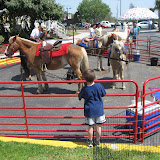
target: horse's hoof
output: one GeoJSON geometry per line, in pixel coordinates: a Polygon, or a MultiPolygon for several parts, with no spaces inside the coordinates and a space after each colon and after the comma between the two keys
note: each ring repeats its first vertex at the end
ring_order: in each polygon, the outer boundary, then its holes
{"type": "Polygon", "coordinates": [[[43,89],[39,90],[38,89],[36,93],[39,94],[43,93],[43,89]]]}
{"type": "Polygon", "coordinates": [[[126,87],[122,87],[122,90],[126,90],[126,87]]]}
{"type": "Polygon", "coordinates": [[[112,89],[115,89],[115,86],[112,86],[112,89]]]}
{"type": "Polygon", "coordinates": [[[101,68],[101,71],[105,71],[105,69],[103,68],[101,68]]]}
{"type": "Polygon", "coordinates": [[[48,85],[46,88],[45,86],[43,90],[45,91],[48,91],[49,89],[48,85]]]}
{"type": "Polygon", "coordinates": [[[80,92],[81,91],[76,91],[77,92],[74,94],[79,94],[80,92]]]}
{"type": "Polygon", "coordinates": [[[31,78],[31,76],[25,79],[28,81],[29,81],[33,80],[31,78]]]}
{"type": "Polygon", "coordinates": [[[101,71],[101,68],[97,68],[97,71],[101,71]]]}

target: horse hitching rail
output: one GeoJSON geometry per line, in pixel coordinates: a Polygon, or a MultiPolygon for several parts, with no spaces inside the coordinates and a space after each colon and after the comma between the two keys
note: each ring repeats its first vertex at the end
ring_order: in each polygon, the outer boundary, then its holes
{"type": "MultiPolygon", "coordinates": [[[[82,107],[31,107],[27,107],[26,104],[26,97],[76,97],[77,99],[77,94],[46,94],[36,95],[38,94],[33,95],[25,94],[23,88],[23,84],[34,83],[81,83],[86,81],[82,80],[71,80],[69,81],[0,81],[0,84],[20,84],[21,86],[21,94],[1,94],[0,97],[21,97],[23,101],[23,106],[9,106],[11,107],[5,106],[0,106],[0,109],[9,109],[7,110],[15,109],[19,109],[24,110],[24,116],[17,116],[11,115],[13,116],[0,115],[0,119],[3,119],[3,122],[0,122],[1,127],[2,126],[25,126],[25,128],[23,129],[11,128],[0,128],[0,132],[4,131],[8,133],[8,131],[18,132],[22,132],[23,131],[27,133],[25,134],[1,134],[0,136],[13,137],[19,137],[40,138],[86,138],[89,136],[81,135],[83,136],[79,136],[65,135],[66,136],[58,135],[40,135],[30,134],[30,132],[80,132],[87,132],[87,130],[83,129],[84,130],[69,129],[67,128],[66,130],[62,129],[52,129],[54,125],[55,126],[79,126],[86,125],[83,123],[32,123],[28,121],[31,119],[83,119],[86,117],[82,116],[28,116],[27,114],[27,110],[59,110],[63,109],[70,110],[81,110],[84,108],[82,107]],[[25,123],[19,122],[4,122],[4,119],[25,119],[25,123]],[[36,128],[30,129],[29,126],[52,126],[52,128],[50,129],[34,129],[36,128]]],[[[102,125],[134,125],[134,129],[109,129],[103,130],[102,128],[102,132],[134,132],[134,134],[133,135],[115,136],[102,136],[102,138],[132,138],[134,139],[134,143],[137,143],[137,131],[138,133],[137,124],[137,107],[139,92],[138,84],[135,81],[131,80],[96,80],[95,82],[103,83],[122,82],[126,82],[135,84],[136,88],[136,89],[135,93],[123,94],[108,94],[105,96],[130,96],[135,97],[136,101],[136,105],[134,106],[105,106],[104,109],[124,109],[135,108],[136,110],[135,115],[133,116],[106,116],[106,118],[110,118],[115,119],[120,118],[134,118],[136,122],[123,123],[117,122],[119,123],[105,123],[102,125]]]]}

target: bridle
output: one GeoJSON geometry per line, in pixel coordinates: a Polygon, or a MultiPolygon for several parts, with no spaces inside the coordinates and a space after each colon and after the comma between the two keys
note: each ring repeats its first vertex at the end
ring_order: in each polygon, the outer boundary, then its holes
{"type": "Polygon", "coordinates": [[[13,43],[9,44],[7,48],[7,54],[5,53],[6,56],[10,56],[8,55],[12,56],[14,53],[16,42],[14,40],[13,43]],[[13,46],[11,50],[10,49],[10,52],[8,48],[13,44],[13,46]]]}

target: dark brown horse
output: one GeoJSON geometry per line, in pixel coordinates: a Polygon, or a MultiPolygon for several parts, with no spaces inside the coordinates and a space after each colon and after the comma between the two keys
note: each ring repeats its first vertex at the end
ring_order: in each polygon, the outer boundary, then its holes
{"type": "MultiPolygon", "coordinates": [[[[37,46],[38,48],[39,43],[34,42],[17,36],[14,36],[9,39],[9,44],[6,49],[5,53],[7,56],[12,55],[18,50],[26,56],[30,66],[34,71],[37,78],[37,81],[42,81],[40,80],[47,81],[45,74],[46,73],[41,70],[42,63],[42,59],[38,56],[36,56],[37,46]]],[[[72,69],[75,73],[77,75],[78,79],[82,80],[83,78],[82,74],[84,71],[85,70],[89,68],[88,58],[86,50],[82,47],[78,46],[74,44],[69,44],[68,47],[68,54],[62,56],[56,57],[52,57],[52,61],[48,64],[47,63],[47,68],[50,70],[54,70],[62,68],[68,64],[70,65],[72,69]]],[[[44,84],[44,88],[42,88],[42,84],[38,83],[38,88],[37,93],[42,93],[44,89],[45,90],[48,90],[48,84],[46,83],[44,84]]],[[[82,84],[79,84],[78,91],[76,92],[79,92],[81,90],[82,86],[82,84]]]]}
{"type": "MultiPolygon", "coordinates": [[[[86,49],[87,53],[91,53],[92,52],[94,54],[99,55],[97,60],[97,70],[101,71],[102,70],[104,69],[102,63],[102,56],[107,48],[108,48],[109,45],[112,44],[113,40],[117,40],[118,38],[116,34],[113,33],[109,35],[104,35],[103,37],[99,39],[98,46],[98,48],[91,51],[91,49],[86,49]]],[[[79,45],[79,47],[82,39],[78,40],[77,39],[76,45],[79,45]]]]}

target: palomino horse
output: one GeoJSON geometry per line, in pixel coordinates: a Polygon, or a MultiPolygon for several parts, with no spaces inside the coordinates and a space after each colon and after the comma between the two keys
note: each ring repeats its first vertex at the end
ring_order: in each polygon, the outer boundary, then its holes
{"type": "MultiPolygon", "coordinates": [[[[110,58],[110,63],[112,67],[113,73],[113,79],[117,79],[115,80],[119,79],[123,80],[124,78],[124,67],[127,57],[126,59],[126,54],[124,54],[124,50],[125,50],[123,41],[114,40],[112,46],[110,58]]],[[[122,82],[122,89],[124,90],[126,89],[125,84],[126,83],[122,82]]],[[[115,89],[116,85],[114,82],[112,88],[115,89]]],[[[127,52],[126,50],[125,52],[127,52]]]]}
{"type": "MultiPolygon", "coordinates": [[[[52,57],[52,61],[48,64],[47,63],[47,68],[50,70],[54,70],[62,68],[68,64],[70,65],[72,69],[75,73],[77,75],[78,79],[82,80],[83,76],[82,75],[84,71],[85,70],[89,68],[88,58],[87,53],[83,47],[80,47],[74,44],[69,44],[68,47],[68,54],[62,56],[56,57],[52,57]]],[[[39,43],[34,42],[17,36],[14,36],[9,39],[9,44],[7,48],[6,49],[5,54],[8,56],[12,55],[18,50],[24,54],[26,56],[30,66],[34,71],[37,78],[37,81],[42,81],[40,80],[47,81],[45,74],[46,73],[41,70],[42,63],[42,59],[38,56],[36,56],[37,47],[39,46],[39,43]]],[[[37,93],[42,93],[44,89],[45,90],[48,90],[48,84],[46,83],[44,84],[44,88],[42,88],[42,84],[38,83],[38,88],[37,93]]],[[[77,93],[81,90],[82,86],[82,83],[80,83],[78,89],[77,93]]]]}
{"type": "MultiPolygon", "coordinates": [[[[106,49],[113,41],[114,40],[118,39],[117,35],[113,33],[109,35],[105,35],[99,39],[98,46],[98,48],[94,50],[94,54],[98,55],[97,64],[97,70],[102,71],[100,70],[104,70],[102,63],[102,56],[104,53],[106,49]]],[[[78,40],[77,39],[76,45],[79,45],[80,47],[80,44],[82,40],[82,39],[78,40]]],[[[87,53],[90,53],[91,51],[91,49],[87,49],[87,53]]]]}

